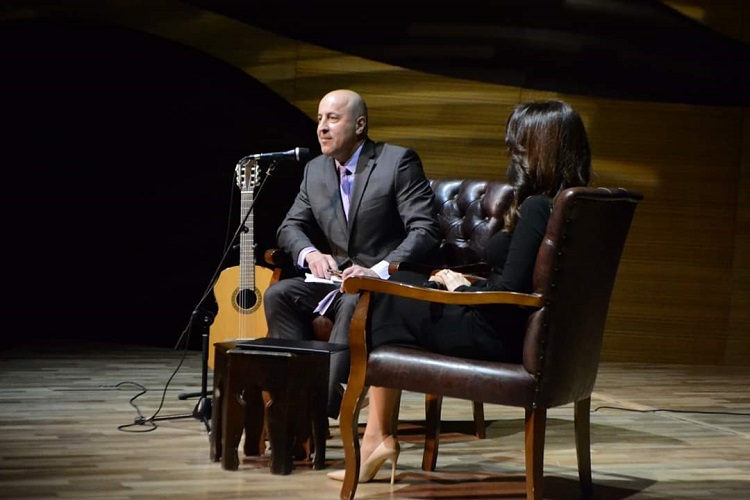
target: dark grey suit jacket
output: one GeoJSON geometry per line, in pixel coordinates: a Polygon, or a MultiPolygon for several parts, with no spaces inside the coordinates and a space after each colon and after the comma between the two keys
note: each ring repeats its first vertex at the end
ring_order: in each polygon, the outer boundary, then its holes
{"type": "Polygon", "coordinates": [[[439,242],[439,229],[437,220],[434,194],[424,173],[420,158],[415,151],[394,145],[366,140],[358,161],[352,192],[349,219],[347,224],[339,189],[339,175],[333,159],[322,154],[307,163],[298,195],[277,232],[277,243],[291,255],[295,263],[301,250],[312,245],[322,252],[331,254],[340,265],[350,262],[369,268],[381,261],[415,261],[427,258],[436,252],[439,242]]]}

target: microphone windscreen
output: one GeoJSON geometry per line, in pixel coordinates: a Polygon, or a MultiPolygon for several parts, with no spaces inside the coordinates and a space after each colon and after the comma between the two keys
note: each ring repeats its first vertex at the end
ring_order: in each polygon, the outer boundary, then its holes
{"type": "Polygon", "coordinates": [[[296,153],[297,160],[303,160],[307,158],[310,154],[310,152],[309,148],[298,147],[297,149],[296,147],[296,153]]]}

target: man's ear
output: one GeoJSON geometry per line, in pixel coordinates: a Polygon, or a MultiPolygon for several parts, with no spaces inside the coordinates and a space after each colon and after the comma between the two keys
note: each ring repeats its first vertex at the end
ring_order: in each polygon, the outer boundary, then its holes
{"type": "Polygon", "coordinates": [[[357,127],[356,132],[359,136],[363,134],[366,127],[366,117],[362,116],[360,116],[359,118],[358,116],[356,123],[357,123],[357,127]]]}

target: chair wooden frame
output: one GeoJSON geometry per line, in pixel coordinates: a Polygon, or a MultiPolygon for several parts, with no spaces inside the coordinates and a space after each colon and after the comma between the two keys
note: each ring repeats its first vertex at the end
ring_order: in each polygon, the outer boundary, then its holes
{"type": "MultiPolygon", "coordinates": [[[[364,277],[348,278],[343,285],[346,292],[361,294],[350,327],[350,374],[341,409],[340,428],[344,448],[346,473],[339,498],[352,500],[357,490],[360,465],[358,421],[364,395],[370,384],[434,395],[428,401],[428,422],[439,423],[441,401],[443,396],[525,408],[526,497],[535,500],[543,498],[543,464],[547,409],[570,403],[574,404],[574,426],[580,484],[583,498],[593,494],[590,451],[590,405],[609,302],[618,266],[636,206],[643,195],[620,189],[579,187],[566,190],[556,200],[534,271],[534,293],[496,292],[448,292],[364,277]],[[366,338],[366,329],[372,293],[383,293],[444,304],[510,304],[532,309],[524,340],[524,361],[518,364],[469,360],[440,355],[411,347],[383,346],[369,353],[366,338]]],[[[427,435],[422,466],[424,470],[435,470],[438,442],[436,433],[427,435]]],[[[397,409],[391,421],[391,432],[396,435],[397,409]]]]}

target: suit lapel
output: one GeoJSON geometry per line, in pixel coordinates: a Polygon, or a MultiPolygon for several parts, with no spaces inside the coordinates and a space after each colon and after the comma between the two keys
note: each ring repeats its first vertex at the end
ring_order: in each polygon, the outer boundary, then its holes
{"type": "Polygon", "coordinates": [[[357,168],[351,195],[349,213],[349,225],[356,220],[356,215],[358,210],[367,184],[373,168],[376,162],[376,154],[375,143],[371,141],[366,141],[364,145],[357,164],[357,168]]]}

